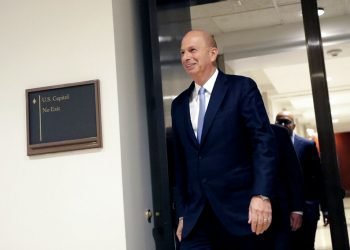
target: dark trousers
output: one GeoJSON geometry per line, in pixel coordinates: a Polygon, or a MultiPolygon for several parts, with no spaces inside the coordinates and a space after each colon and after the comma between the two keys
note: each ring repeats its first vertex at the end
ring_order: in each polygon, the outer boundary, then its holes
{"type": "Polygon", "coordinates": [[[291,238],[292,242],[292,250],[315,250],[314,245],[317,227],[317,220],[310,220],[304,219],[303,223],[301,228],[295,232],[292,232],[291,238]]]}
{"type": "Polygon", "coordinates": [[[290,234],[291,230],[290,229],[280,228],[277,229],[271,228],[265,232],[261,235],[259,237],[259,250],[290,250],[291,241],[290,240],[290,234]]]}
{"type": "Polygon", "coordinates": [[[259,236],[261,242],[259,242],[259,250],[291,250],[290,246],[291,246],[290,234],[291,234],[290,220],[290,216],[289,209],[286,207],[278,205],[272,207],[273,212],[273,216],[272,223],[266,232],[259,236]]]}
{"type": "Polygon", "coordinates": [[[247,236],[235,236],[230,234],[219,221],[214,214],[209,205],[207,205],[201,215],[196,225],[190,234],[185,238],[184,238],[180,244],[180,250],[254,250],[259,249],[257,245],[257,238],[254,234],[247,236]]]}

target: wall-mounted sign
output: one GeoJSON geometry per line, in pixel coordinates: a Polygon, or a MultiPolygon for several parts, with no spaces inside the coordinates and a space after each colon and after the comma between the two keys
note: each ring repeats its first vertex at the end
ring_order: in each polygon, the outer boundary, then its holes
{"type": "Polygon", "coordinates": [[[32,155],[72,150],[81,149],[102,147],[102,138],[100,116],[99,80],[91,80],[82,82],[60,85],[31,89],[26,90],[27,120],[27,154],[32,155]]]}

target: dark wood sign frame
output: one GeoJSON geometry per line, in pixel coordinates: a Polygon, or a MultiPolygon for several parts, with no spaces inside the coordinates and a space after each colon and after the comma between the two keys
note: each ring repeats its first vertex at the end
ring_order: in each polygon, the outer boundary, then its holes
{"type": "Polygon", "coordinates": [[[100,111],[100,103],[99,80],[91,80],[80,82],[30,89],[26,90],[27,137],[27,156],[33,155],[92,148],[97,148],[102,147],[102,135],[100,111]]]}

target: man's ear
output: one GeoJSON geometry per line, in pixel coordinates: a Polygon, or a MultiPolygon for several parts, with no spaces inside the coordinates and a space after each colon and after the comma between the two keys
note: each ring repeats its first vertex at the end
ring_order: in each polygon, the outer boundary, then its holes
{"type": "Polygon", "coordinates": [[[218,48],[214,47],[212,47],[211,49],[210,47],[209,54],[210,52],[211,61],[214,62],[216,61],[218,54],[218,48]]]}

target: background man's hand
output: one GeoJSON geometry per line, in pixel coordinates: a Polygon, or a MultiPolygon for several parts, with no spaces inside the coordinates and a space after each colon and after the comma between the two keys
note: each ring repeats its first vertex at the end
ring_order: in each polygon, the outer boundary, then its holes
{"type": "Polygon", "coordinates": [[[293,213],[293,211],[290,215],[290,218],[291,230],[294,231],[298,230],[301,226],[302,224],[302,215],[297,213],[293,213]]]}
{"type": "Polygon", "coordinates": [[[322,211],[323,221],[324,222],[323,226],[327,226],[329,224],[328,213],[327,211],[322,211]]]}

